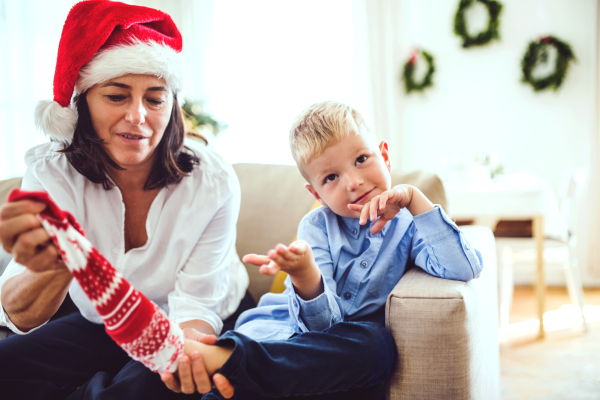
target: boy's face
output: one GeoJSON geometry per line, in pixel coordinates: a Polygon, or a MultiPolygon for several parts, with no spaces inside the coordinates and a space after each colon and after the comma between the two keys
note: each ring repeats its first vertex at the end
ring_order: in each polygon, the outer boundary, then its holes
{"type": "Polygon", "coordinates": [[[303,170],[311,182],[305,186],[321,204],[329,206],[332,211],[338,215],[346,217],[359,218],[361,213],[348,209],[348,203],[363,204],[368,202],[374,197],[391,188],[391,181],[390,174],[391,168],[387,143],[383,140],[378,148],[374,140],[362,135],[351,134],[346,138],[334,145],[329,147],[318,157],[305,164],[303,170]]]}

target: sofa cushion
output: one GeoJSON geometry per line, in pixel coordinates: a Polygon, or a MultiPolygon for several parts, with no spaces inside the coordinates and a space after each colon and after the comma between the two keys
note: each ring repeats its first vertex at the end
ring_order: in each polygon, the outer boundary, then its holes
{"type": "Polygon", "coordinates": [[[447,201],[444,187],[442,181],[436,174],[426,171],[418,170],[420,171],[415,171],[405,174],[397,174],[393,173],[391,174],[392,182],[392,186],[396,186],[400,184],[408,184],[417,187],[433,204],[439,204],[448,214],[447,201]]]}
{"type": "MultiPolygon", "coordinates": [[[[21,177],[4,180],[0,180],[0,206],[6,202],[8,195],[12,190],[21,186],[22,179],[21,177]]],[[[8,253],[0,246],[0,274],[2,274],[8,264],[12,259],[12,255],[8,253]]]]}
{"type": "MultiPolygon", "coordinates": [[[[237,226],[237,237],[236,246],[240,258],[249,253],[264,254],[279,243],[289,244],[297,234],[297,227],[302,218],[311,208],[315,198],[304,188],[305,181],[299,172],[296,166],[260,164],[234,164],[234,168],[241,184],[241,208],[237,226]]],[[[259,273],[257,266],[246,264],[250,280],[249,291],[257,302],[264,293],[269,291],[273,278],[259,273]]]]}
{"type": "MultiPolygon", "coordinates": [[[[237,226],[237,235],[236,246],[240,258],[249,253],[264,254],[279,243],[290,244],[296,236],[298,224],[314,203],[314,198],[304,187],[306,181],[299,172],[296,166],[264,164],[233,164],[241,186],[241,208],[237,226]]],[[[440,179],[434,174],[423,171],[417,171],[407,174],[392,174],[392,184],[397,185],[402,183],[417,186],[434,204],[439,204],[445,209],[447,204],[444,188],[440,179]]],[[[256,301],[271,288],[273,277],[259,274],[257,266],[246,264],[250,280],[249,290],[256,301]]]]}
{"type": "Polygon", "coordinates": [[[0,246],[0,275],[3,273],[6,268],[8,264],[12,259],[12,254],[8,253],[0,246]]]}
{"type": "MultiPolygon", "coordinates": [[[[306,182],[294,165],[250,164],[242,163],[233,165],[241,184],[242,204],[238,221],[236,246],[240,258],[249,253],[265,254],[278,243],[289,244],[296,236],[298,224],[314,203],[314,199],[304,187],[306,182]]],[[[404,183],[416,186],[434,203],[439,204],[446,210],[447,202],[442,182],[435,174],[422,171],[417,171],[407,174],[392,174],[392,185],[404,183]]],[[[250,279],[250,292],[255,300],[270,290],[273,278],[260,274],[255,266],[246,264],[250,279]]],[[[15,188],[20,187],[22,178],[14,178],[0,181],[0,205],[5,202],[9,193],[15,188]]]]}
{"type": "Polygon", "coordinates": [[[12,190],[16,188],[20,188],[22,180],[23,178],[19,177],[5,180],[0,180],[0,206],[5,203],[7,199],[9,194],[12,190]]]}

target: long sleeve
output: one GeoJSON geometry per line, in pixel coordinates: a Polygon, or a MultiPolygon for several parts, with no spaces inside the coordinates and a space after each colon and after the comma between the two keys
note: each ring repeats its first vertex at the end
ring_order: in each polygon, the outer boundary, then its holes
{"type": "Polygon", "coordinates": [[[315,214],[310,218],[306,218],[301,221],[298,231],[298,238],[307,241],[312,249],[315,260],[321,272],[324,292],[315,298],[307,301],[300,298],[295,292],[290,278],[286,278],[286,286],[288,290],[290,311],[302,331],[319,331],[327,328],[333,324],[343,320],[344,316],[340,298],[336,292],[337,285],[334,279],[334,265],[326,232],[325,221],[320,214],[315,214]]]}
{"type": "Polygon", "coordinates": [[[414,217],[414,232],[411,251],[411,258],[414,264],[432,275],[446,279],[468,281],[478,277],[483,267],[482,263],[481,254],[468,243],[464,235],[459,229],[447,216],[440,207],[436,206],[433,210],[414,217]]]}

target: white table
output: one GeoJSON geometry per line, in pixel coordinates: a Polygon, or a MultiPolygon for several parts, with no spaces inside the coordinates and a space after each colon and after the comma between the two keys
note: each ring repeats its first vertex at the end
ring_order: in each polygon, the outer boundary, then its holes
{"type": "Polygon", "coordinates": [[[519,173],[504,176],[495,180],[482,180],[467,182],[444,182],[448,200],[449,215],[454,219],[461,220],[473,220],[475,225],[489,226],[493,231],[499,220],[532,220],[532,234],[536,244],[537,262],[537,272],[536,291],[538,314],[540,325],[539,337],[544,337],[543,318],[545,307],[545,285],[543,256],[544,244],[544,238],[548,236],[560,237],[563,233],[556,195],[549,182],[539,176],[529,173],[519,173]]]}

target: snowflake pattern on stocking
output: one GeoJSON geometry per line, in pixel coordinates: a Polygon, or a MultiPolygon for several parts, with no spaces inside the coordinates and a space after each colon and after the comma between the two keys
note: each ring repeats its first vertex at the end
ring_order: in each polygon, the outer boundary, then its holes
{"type": "Polygon", "coordinates": [[[8,202],[27,199],[44,202],[48,207],[37,216],[56,246],[63,261],[92,303],[104,322],[106,331],[111,338],[128,353],[132,359],[139,361],[154,372],[174,372],[177,368],[177,360],[183,355],[184,345],[184,335],[180,326],[170,320],[160,308],[132,286],[92,245],[87,239],[84,232],[72,215],[60,209],[45,192],[28,192],[15,189],[9,196],[8,202]]]}

